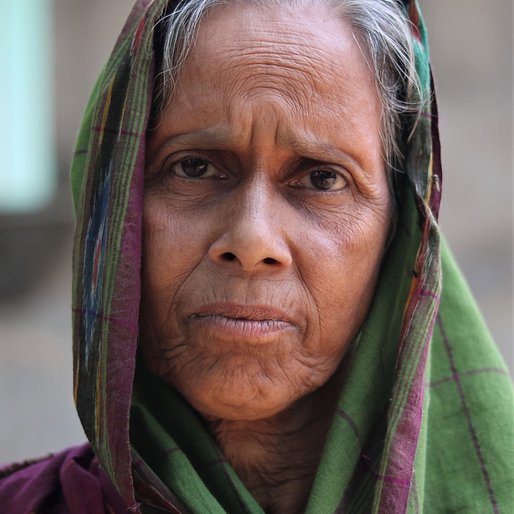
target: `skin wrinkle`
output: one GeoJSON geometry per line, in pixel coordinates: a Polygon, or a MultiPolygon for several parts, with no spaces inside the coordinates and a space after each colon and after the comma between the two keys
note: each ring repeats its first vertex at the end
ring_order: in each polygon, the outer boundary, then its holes
{"type": "Polygon", "coordinates": [[[235,96],[240,94],[243,90],[245,94],[245,100],[249,101],[261,94],[266,96],[270,93],[275,93],[280,96],[286,94],[286,99],[290,100],[289,105],[292,109],[297,109],[301,106],[311,107],[312,95],[308,95],[305,86],[306,82],[314,90],[318,89],[315,78],[309,73],[308,69],[299,69],[297,63],[292,63],[274,64],[263,61],[254,61],[251,63],[241,63],[235,65],[229,66],[235,78],[232,89],[227,90],[227,96],[235,96]],[[297,89],[286,91],[283,88],[277,87],[277,80],[284,80],[285,79],[301,85],[297,89]],[[252,77],[247,77],[246,72],[252,69],[252,77]]]}
{"type": "MultiPolygon", "coordinates": [[[[261,73],[265,83],[265,89],[268,84],[268,76],[278,73],[277,78],[282,78],[281,70],[288,70],[298,77],[297,83],[298,87],[289,91],[281,90],[281,93],[295,93],[303,89],[309,92],[296,99],[301,101],[310,100],[312,95],[312,91],[323,93],[315,79],[312,75],[312,71],[317,63],[299,50],[297,41],[301,41],[306,37],[305,33],[296,31],[293,23],[274,22],[271,27],[275,30],[261,30],[257,27],[251,27],[253,38],[242,37],[235,40],[228,39],[220,41],[220,47],[226,54],[228,67],[234,65],[234,72],[243,67],[244,73],[252,66],[263,67],[258,73],[252,69],[253,78],[257,78],[261,73]],[[280,34],[285,33],[294,38],[295,43],[285,38],[280,38],[280,34]],[[269,51],[273,52],[273,57],[278,63],[270,62],[269,57],[269,51]]],[[[285,78],[289,80],[291,76],[286,74],[285,78]]],[[[230,95],[236,91],[229,91],[230,95]]],[[[325,63],[328,67],[331,63],[325,63]]],[[[323,55],[318,56],[321,60],[323,55]]]]}
{"type": "Polygon", "coordinates": [[[215,8],[200,25],[197,41],[182,69],[172,102],[164,110],[158,127],[148,134],[144,207],[143,296],[141,319],[141,349],[148,368],[178,389],[188,402],[207,420],[224,455],[267,512],[302,512],[335,406],[340,375],[337,368],[366,315],[371,300],[389,228],[391,205],[380,139],[380,104],[373,80],[347,25],[324,8],[296,10],[292,20],[290,9],[215,8]],[[246,315],[209,312],[226,304],[239,306],[266,305],[282,311],[271,319],[241,321],[246,315]],[[315,188],[312,171],[340,172],[347,184],[335,192],[315,188]],[[184,176],[183,159],[208,160],[209,178],[188,178],[184,176]],[[239,40],[256,55],[237,55],[233,49],[239,40]],[[284,318],[291,324],[269,334],[265,328],[284,318]],[[244,324],[262,327],[256,336],[237,328],[244,324]],[[263,31],[250,28],[267,26],[265,45],[258,43],[263,31]],[[302,73],[304,63],[310,63],[309,80],[302,73]],[[273,43],[284,51],[274,55],[273,43]],[[263,83],[263,70],[272,70],[263,83]]]}

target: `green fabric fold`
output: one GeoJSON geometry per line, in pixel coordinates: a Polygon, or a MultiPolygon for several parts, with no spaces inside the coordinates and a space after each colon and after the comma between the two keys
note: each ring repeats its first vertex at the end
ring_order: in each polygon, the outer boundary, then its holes
{"type": "Polygon", "coordinates": [[[219,449],[198,415],[181,396],[170,386],[154,376],[139,361],[136,373],[131,413],[131,440],[134,448],[146,464],[185,505],[194,514],[248,513],[263,514],[263,511],[241,482],[219,449]]]}

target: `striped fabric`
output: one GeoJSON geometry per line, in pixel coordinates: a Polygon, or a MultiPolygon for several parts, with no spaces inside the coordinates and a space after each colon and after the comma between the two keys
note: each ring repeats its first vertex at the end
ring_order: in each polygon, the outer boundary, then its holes
{"type": "MultiPolygon", "coordinates": [[[[308,514],[333,513],[514,513],[514,425],[512,383],[436,224],[441,192],[441,174],[435,100],[425,111],[406,147],[406,168],[400,184],[399,220],[395,238],[386,256],[372,307],[360,333],[345,361],[346,377],[307,508],[308,514]]],[[[258,513],[262,510],[237,477],[191,408],[169,387],[136,366],[140,288],[143,175],[145,159],[145,131],[151,103],[155,51],[153,31],[168,2],[164,0],[138,0],[90,99],[79,138],[71,177],[77,218],[74,258],[73,304],[75,396],[79,414],[97,458],[132,511],[159,508],[170,512],[219,513],[258,513]]],[[[419,75],[426,92],[432,89],[426,33],[416,2],[402,1],[412,23],[419,75]]]]}

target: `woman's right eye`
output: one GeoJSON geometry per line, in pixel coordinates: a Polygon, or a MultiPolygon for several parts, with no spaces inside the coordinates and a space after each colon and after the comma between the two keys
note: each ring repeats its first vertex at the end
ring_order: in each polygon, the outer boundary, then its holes
{"type": "Polygon", "coordinates": [[[217,170],[208,160],[202,158],[190,157],[176,162],[171,168],[172,171],[176,176],[189,179],[199,179],[215,177],[222,178],[225,176],[217,170]]]}

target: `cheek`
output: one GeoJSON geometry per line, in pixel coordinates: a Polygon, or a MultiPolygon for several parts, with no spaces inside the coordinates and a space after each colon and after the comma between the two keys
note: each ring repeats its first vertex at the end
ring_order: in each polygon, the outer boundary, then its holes
{"type": "Polygon", "coordinates": [[[330,353],[340,358],[348,345],[358,332],[368,311],[374,292],[384,249],[389,231],[389,202],[384,202],[383,208],[379,210],[369,209],[367,213],[359,216],[358,221],[340,220],[334,219],[324,225],[325,229],[315,237],[305,238],[302,253],[298,255],[298,260],[304,259],[300,266],[305,287],[310,293],[318,315],[314,328],[318,336],[312,338],[313,344],[318,342],[319,348],[312,347],[311,351],[330,353]]]}
{"type": "Polygon", "coordinates": [[[143,232],[143,283],[147,289],[154,291],[164,288],[170,293],[170,289],[176,288],[199,262],[203,255],[201,246],[195,236],[198,226],[170,208],[166,201],[162,200],[156,195],[149,195],[145,198],[143,232]]]}
{"type": "Polygon", "coordinates": [[[191,244],[189,234],[190,228],[183,223],[179,223],[176,217],[171,215],[163,202],[157,197],[146,194],[144,209],[143,240],[142,285],[143,285],[141,311],[142,348],[145,353],[156,353],[159,349],[159,345],[163,343],[163,334],[157,333],[157,328],[170,323],[174,326],[173,315],[181,289],[187,277],[198,261],[198,253],[191,244]]]}

